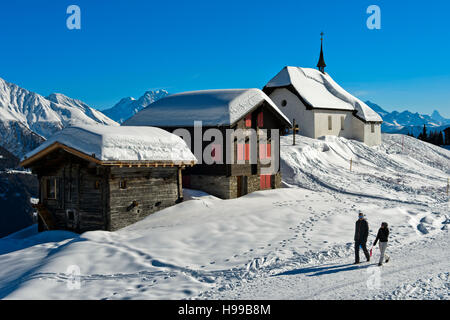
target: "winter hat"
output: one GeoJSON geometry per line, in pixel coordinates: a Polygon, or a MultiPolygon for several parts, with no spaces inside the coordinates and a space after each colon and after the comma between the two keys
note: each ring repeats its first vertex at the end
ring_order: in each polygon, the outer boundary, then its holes
{"type": "Polygon", "coordinates": [[[388,223],[386,222],[382,222],[382,227],[383,225],[386,229],[388,227],[388,223]]]}

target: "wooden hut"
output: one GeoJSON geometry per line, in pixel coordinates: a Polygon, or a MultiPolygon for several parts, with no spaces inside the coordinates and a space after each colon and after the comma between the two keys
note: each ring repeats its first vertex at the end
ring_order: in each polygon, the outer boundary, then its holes
{"type": "Polygon", "coordinates": [[[224,199],[235,198],[258,190],[276,188],[281,187],[281,174],[279,166],[269,174],[263,172],[263,168],[271,166],[273,162],[279,163],[279,137],[291,124],[270,98],[259,89],[224,89],[220,90],[206,90],[180,93],[165,97],[153,103],[122,124],[124,126],[156,126],[183,137],[190,136],[189,143],[191,149],[199,161],[197,165],[186,170],[184,177],[184,186],[200,190],[224,199]],[[229,131],[236,132],[240,128],[245,137],[241,139],[235,137],[231,143],[227,143],[226,139],[229,131]],[[208,133],[212,128],[221,133],[222,139],[212,138],[208,133]],[[208,163],[203,157],[207,154],[212,156],[214,161],[208,163]],[[252,133],[256,133],[256,142],[250,144],[252,133]],[[277,132],[276,138],[271,136],[272,129],[277,132]],[[263,130],[268,134],[261,140],[263,130]],[[200,122],[201,126],[195,125],[200,122]]]}
{"type": "Polygon", "coordinates": [[[194,165],[197,160],[182,139],[161,129],[145,127],[98,126],[80,126],[67,128],[55,135],[24,157],[20,165],[30,169],[37,175],[39,182],[39,202],[36,207],[39,214],[39,230],[63,229],[81,233],[90,230],[116,230],[136,222],[154,212],[178,203],[183,200],[182,185],[182,169],[194,165]]]}

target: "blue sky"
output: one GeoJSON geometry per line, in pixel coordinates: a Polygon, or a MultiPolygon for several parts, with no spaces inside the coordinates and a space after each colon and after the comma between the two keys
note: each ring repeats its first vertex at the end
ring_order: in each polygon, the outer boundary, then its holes
{"type": "Polygon", "coordinates": [[[164,88],[173,93],[189,90],[220,88],[262,87],[285,65],[316,67],[320,48],[320,32],[325,31],[324,50],[328,73],[347,90],[365,100],[372,100],[388,110],[398,109],[430,113],[435,109],[450,119],[450,29],[448,21],[450,2],[445,0],[411,1],[391,0],[387,1],[365,0],[343,1],[233,1],[194,0],[182,1],[45,0],[41,1],[0,1],[0,33],[2,47],[0,51],[0,77],[43,95],[58,92],[80,99],[99,109],[109,107],[125,96],[139,97],[148,89],[164,88]],[[66,26],[66,9],[71,3],[81,7],[81,30],[68,30],[66,26]],[[381,30],[368,30],[366,9],[371,3],[381,7],[381,30]]]}

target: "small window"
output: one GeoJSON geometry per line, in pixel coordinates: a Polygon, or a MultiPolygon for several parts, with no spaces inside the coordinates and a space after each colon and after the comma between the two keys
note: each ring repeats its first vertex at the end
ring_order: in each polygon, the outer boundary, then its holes
{"type": "Polygon", "coordinates": [[[328,116],[328,130],[332,130],[332,116],[328,116]]]}
{"type": "Polygon", "coordinates": [[[127,185],[126,180],[120,180],[119,183],[119,188],[122,189],[126,189],[127,187],[127,185]]]}
{"type": "Polygon", "coordinates": [[[374,123],[371,123],[371,133],[374,133],[375,131],[375,127],[374,123]]]}
{"type": "Polygon", "coordinates": [[[258,115],[257,120],[259,129],[260,127],[261,129],[264,125],[264,123],[263,112],[260,112],[258,115]]]}
{"type": "Polygon", "coordinates": [[[75,214],[73,210],[67,210],[67,219],[69,222],[73,222],[75,219],[75,214]]]}
{"type": "Polygon", "coordinates": [[[47,199],[56,199],[57,195],[56,188],[57,187],[56,178],[51,178],[46,180],[46,187],[47,193],[46,191],[47,199]]]}
{"type": "Polygon", "coordinates": [[[282,107],[286,107],[287,103],[287,101],[286,100],[282,100],[281,105],[282,107]]]}
{"type": "Polygon", "coordinates": [[[341,131],[345,130],[344,129],[345,117],[343,116],[341,116],[341,131]]]}
{"type": "Polygon", "coordinates": [[[252,125],[251,114],[248,114],[245,118],[245,126],[246,128],[250,128],[252,125]]]}

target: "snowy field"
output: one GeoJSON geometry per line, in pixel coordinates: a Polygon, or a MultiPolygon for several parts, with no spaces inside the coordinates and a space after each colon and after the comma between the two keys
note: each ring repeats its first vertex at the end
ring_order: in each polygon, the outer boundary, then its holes
{"type": "Polygon", "coordinates": [[[447,179],[450,175],[450,151],[401,135],[383,135],[383,145],[376,147],[368,147],[359,142],[333,137],[318,140],[297,136],[297,146],[292,146],[292,136],[282,137],[282,171],[285,188],[256,192],[238,199],[222,200],[194,190],[187,190],[187,201],[154,214],[142,221],[116,232],[95,231],[78,235],[68,232],[56,231],[37,234],[35,226],[0,240],[0,298],[7,299],[341,299],[449,299],[450,284],[449,277],[450,261],[448,227],[450,220],[450,206],[446,191],[447,179]],[[388,250],[392,260],[381,268],[374,265],[378,258],[378,248],[374,248],[372,262],[353,266],[353,231],[359,209],[367,215],[370,228],[369,248],[382,221],[388,222],[392,230],[388,250]],[[76,266],[81,271],[79,288],[71,281],[70,266],[76,266]]]}

